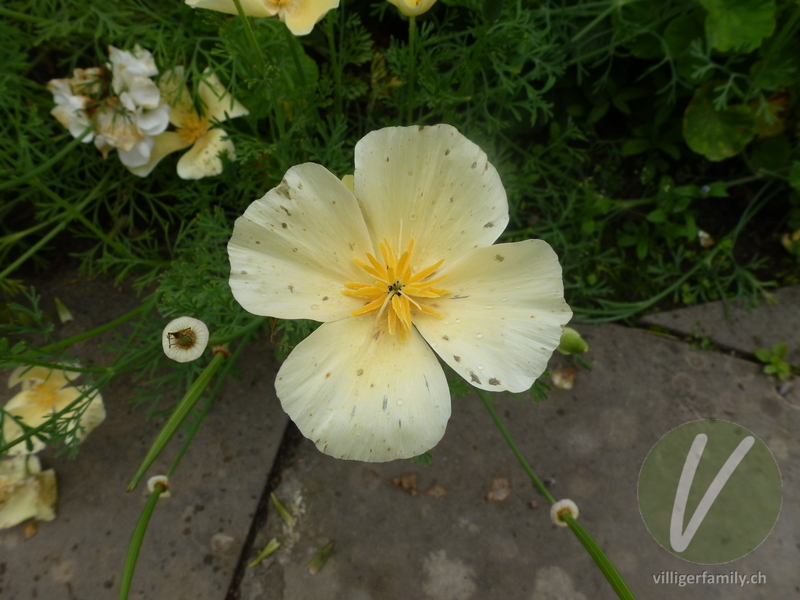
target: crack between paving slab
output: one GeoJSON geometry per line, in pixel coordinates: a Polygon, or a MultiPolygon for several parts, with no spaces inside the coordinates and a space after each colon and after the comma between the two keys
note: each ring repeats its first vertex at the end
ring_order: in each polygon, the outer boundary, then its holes
{"type": "Polygon", "coordinates": [[[270,501],[270,495],[277,488],[281,481],[281,474],[295,458],[297,448],[304,438],[293,422],[289,420],[281,439],[277,453],[255,512],[247,535],[224,600],[239,600],[240,586],[251,558],[251,552],[257,533],[266,525],[270,501]]]}
{"type": "Polygon", "coordinates": [[[707,339],[714,346],[710,348],[702,348],[695,346],[691,346],[697,349],[724,354],[759,365],[765,364],[757,359],[754,353],[746,352],[740,350],[722,343],[718,343],[709,337],[700,337],[689,334],[688,335],[678,330],[660,324],[656,325],[639,321],[632,327],[641,330],[656,336],[663,337],[692,345],[707,339]]]}

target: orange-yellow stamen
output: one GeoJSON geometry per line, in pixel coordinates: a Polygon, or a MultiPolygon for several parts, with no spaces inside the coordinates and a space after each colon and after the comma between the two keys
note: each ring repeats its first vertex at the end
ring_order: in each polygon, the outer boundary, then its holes
{"type": "Polygon", "coordinates": [[[187,143],[192,144],[209,130],[210,126],[209,120],[194,113],[190,113],[183,121],[177,131],[182,138],[187,143]]]}
{"type": "Polygon", "coordinates": [[[429,279],[442,264],[444,259],[424,269],[414,272],[411,263],[414,246],[414,239],[409,240],[408,248],[397,260],[388,242],[384,239],[379,246],[383,263],[367,252],[368,263],[356,259],[355,263],[376,281],[372,284],[357,282],[349,282],[344,284],[343,294],[362,298],[367,301],[365,305],[351,313],[353,317],[376,312],[379,320],[385,312],[388,332],[393,335],[399,326],[399,334],[403,340],[411,330],[412,322],[412,309],[441,318],[442,315],[426,305],[424,299],[435,298],[450,293],[446,290],[431,287],[442,280],[444,276],[429,279]]]}

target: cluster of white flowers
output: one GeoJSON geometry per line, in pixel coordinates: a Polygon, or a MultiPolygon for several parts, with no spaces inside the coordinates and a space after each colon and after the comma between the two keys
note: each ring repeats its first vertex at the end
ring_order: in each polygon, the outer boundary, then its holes
{"type": "Polygon", "coordinates": [[[136,45],[132,53],[109,46],[110,63],[105,67],[75,69],[72,79],[53,79],[46,85],[53,94],[56,106],[50,113],[68,129],[73,136],[87,142],[93,141],[105,158],[116,147],[121,161],[132,173],[144,177],[169,153],[192,147],[178,162],[178,175],[184,179],[196,179],[220,174],[224,167],[219,155],[225,153],[232,160],[236,159],[233,144],[215,124],[231,118],[249,114],[247,109],[227,93],[214,73],[205,73],[198,87],[200,112],[194,109],[190,94],[184,83],[184,70],[180,66],[164,73],[156,84],[152,78],[159,74],[151,53],[136,45]],[[171,122],[175,130],[166,131],[171,122]]]}
{"type": "Polygon", "coordinates": [[[105,68],[75,69],[72,79],[53,79],[46,85],[53,94],[56,106],[51,112],[76,138],[85,133],[84,143],[93,141],[105,158],[116,147],[122,164],[130,168],[140,167],[149,161],[155,136],[163,132],[169,124],[170,106],[161,103],[161,92],[151,77],[158,75],[158,70],[150,52],[136,45],[133,52],[123,51],[109,45],[110,61],[105,68]],[[95,125],[86,133],[93,121],[95,125]]]}

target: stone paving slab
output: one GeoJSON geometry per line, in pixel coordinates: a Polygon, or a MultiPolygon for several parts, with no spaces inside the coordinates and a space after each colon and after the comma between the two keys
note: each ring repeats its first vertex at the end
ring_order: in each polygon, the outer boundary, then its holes
{"type": "MultiPolygon", "coordinates": [[[[273,382],[276,370],[267,340],[252,345],[250,351],[239,360],[241,380],[229,379],[171,481],[172,497],[160,500],[144,541],[130,596],[133,600],[167,598],[174,600],[222,600],[226,595],[287,421],[274,395],[273,382]]],[[[146,484],[129,495],[124,491],[164,421],[146,422],[145,407],[134,409],[131,404],[133,385],[129,379],[119,379],[102,391],[108,414],[107,420],[88,437],[75,460],[42,453],[43,468],[56,468],[59,496],[56,521],[39,523],[37,535],[24,540],[22,525],[0,532],[0,597],[4,600],[101,600],[118,598],[120,578],[130,538],[147,497],[146,484]]],[[[116,318],[138,305],[130,289],[118,289],[107,284],[74,280],[64,275],[43,286],[43,306],[55,314],[52,298],[53,289],[74,313],[76,320],[56,328],[57,338],[68,337],[116,318]]],[[[103,364],[110,362],[94,342],[84,342],[73,347],[79,356],[103,364]]],[[[166,472],[180,446],[181,432],[150,471],[150,475],[166,472]]],[[[6,401],[8,393],[4,384],[0,386],[0,401],[6,401]]]]}
{"type": "MultiPolygon", "coordinates": [[[[535,405],[502,395],[496,403],[516,441],[541,477],[549,479],[554,497],[573,499],[581,507],[581,522],[609,554],[639,599],[755,600],[796,597],[800,591],[800,474],[798,470],[800,413],[786,402],[800,403],[796,390],[784,399],[756,364],[638,330],[613,326],[579,328],[593,347],[587,357],[595,366],[593,371],[581,370],[571,391],[554,390],[547,402],[535,405]],[[637,479],[646,454],[662,435],[685,422],[706,418],[731,420],[753,431],[773,450],[784,479],[783,509],[773,532],[758,549],[735,563],[706,567],[681,560],[660,547],[646,530],[637,506],[637,479]],[[657,585],[652,578],[664,571],[725,574],[735,569],[742,574],[764,573],[767,584],[742,587],[657,585]]],[[[551,525],[546,503],[533,489],[476,396],[457,399],[444,440],[434,449],[434,462],[426,468],[404,460],[378,465],[332,459],[321,454],[305,439],[282,472],[276,494],[297,519],[293,528],[285,524],[272,508],[249,553],[252,558],[274,536],[283,546],[269,559],[245,572],[240,600],[584,600],[616,597],[590,558],[568,530],[551,525]],[[493,477],[507,478],[513,490],[504,502],[485,502],[493,477]],[[314,554],[332,540],[335,548],[323,570],[312,576],[306,567],[314,554]],[[418,494],[413,496],[392,483],[409,470],[417,473],[418,494]],[[423,493],[438,484],[447,492],[438,498],[423,493]]]]}
{"type": "Polygon", "coordinates": [[[770,348],[780,342],[786,342],[788,347],[787,361],[795,365],[800,365],[800,285],[778,290],[770,295],[770,303],[764,303],[755,310],[748,311],[735,304],[726,304],[720,301],[646,316],[641,322],[666,327],[681,334],[709,338],[714,342],[745,353],[752,353],[759,348],[765,347],[770,348]]]}

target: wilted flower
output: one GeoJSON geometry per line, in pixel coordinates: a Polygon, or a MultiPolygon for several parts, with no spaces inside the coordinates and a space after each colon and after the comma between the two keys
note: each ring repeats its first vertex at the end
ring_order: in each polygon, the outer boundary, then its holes
{"type": "Polygon", "coordinates": [[[177,362],[190,362],[200,357],[207,346],[209,338],[209,332],[207,326],[200,320],[185,316],[173,320],[166,326],[162,334],[162,347],[166,356],[177,362]]]}
{"type": "Polygon", "coordinates": [[[560,527],[566,527],[569,525],[563,520],[566,515],[570,515],[573,519],[577,519],[579,516],[579,507],[571,500],[565,498],[554,503],[551,507],[550,513],[551,521],[556,525],[560,527]]]}
{"type": "Polygon", "coordinates": [[[32,455],[18,455],[0,461],[0,529],[10,528],[30,518],[49,522],[55,518],[55,508],[57,493],[55,473],[53,469],[42,472],[39,457],[32,455]]]}
{"type": "Polygon", "coordinates": [[[417,16],[426,12],[432,7],[436,0],[386,0],[394,5],[406,16],[417,16]]]}
{"type": "MultiPolygon", "coordinates": [[[[86,391],[84,387],[68,385],[81,374],[66,370],[51,370],[44,367],[21,366],[15,369],[10,376],[8,384],[10,388],[22,383],[22,390],[13,397],[4,407],[6,414],[3,420],[3,435],[7,443],[23,435],[23,430],[17,422],[19,420],[28,427],[37,427],[51,418],[54,413],[62,411],[86,391]]],[[[61,418],[67,419],[80,414],[76,435],[81,441],[106,418],[106,413],[101,395],[97,391],[86,396],[85,399],[61,418]]],[[[32,445],[32,452],[37,452],[45,447],[45,442],[34,436],[17,444],[8,451],[12,454],[23,454],[28,452],[28,444],[32,445]]]]}
{"type": "MultiPolygon", "coordinates": [[[[241,0],[242,9],[245,15],[255,17],[268,17],[278,15],[281,20],[285,22],[290,31],[295,35],[305,35],[311,32],[315,24],[330,10],[339,6],[339,0],[241,0]]],[[[235,15],[239,13],[233,0],[186,0],[186,4],[193,8],[201,8],[213,10],[235,15]]]]}
{"type": "Polygon", "coordinates": [[[51,112],[70,132],[74,137],[78,137],[94,121],[93,131],[83,138],[84,143],[92,141],[105,158],[111,150],[117,148],[121,162],[129,168],[140,166],[148,161],[153,144],[153,136],[164,131],[169,123],[169,106],[160,105],[160,90],[150,78],[158,73],[151,54],[137,45],[132,53],[109,46],[110,63],[105,68],[75,69],[73,78],[51,80],[47,86],[54,96],[56,106],[51,112]]]}
{"type": "Polygon", "coordinates": [[[560,264],[550,246],[540,239],[492,246],[508,223],[508,203],[499,175],[480,149],[451,126],[388,128],[370,133],[355,146],[354,193],[324,167],[309,163],[290,168],[280,185],[250,205],[236,223],[228,248],[233,296],[250,313],[288,319],[311,319],[324,323],[294,349],[279,371],[275,386],[285,411],[321,451],[336,457],[378,462],[421,455],[441,440],[451,411],[448,385],[436,355],[474,386],[484,390],[521,392],[529,388],[544,369],[572,313],[564,301],[560,264]]]}
{"type": "Polygon", "coordinates": [[[202,115],[194,110],[188,89],[184,84],[184,71],[182,67],[177,67],[162,76],[159,83],[165,101],[170,107],[169,119],[177,130],[164,132],[157,136],[148,161],[139,167],[129,169],[135,174],[144,177],[168,154],[192,146],[178,161],[177,170],[179,176],[184,179],[196,179],[222,174],[223,164],[219,153],[226,153],[231,160],[235,159],[234,146],[222,129],[213,127],[214,123],[249,114],[246,108],[226,92],[216,75],[208,73],[197,88],[202,102],[202,115]]]}

